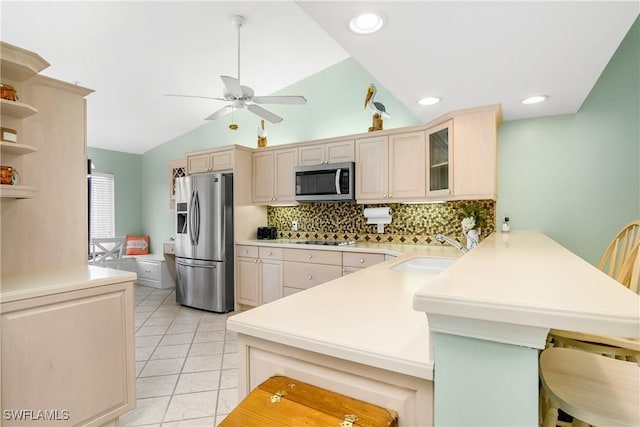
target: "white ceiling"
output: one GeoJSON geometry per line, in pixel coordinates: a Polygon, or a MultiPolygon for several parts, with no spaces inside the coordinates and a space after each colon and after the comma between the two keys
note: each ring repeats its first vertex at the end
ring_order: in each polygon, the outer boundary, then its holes
{"type": "Polygon", "coordinates": [[[225,104],[220,101],[164,97],[168,93],[222,96],[221,74],[237,75],[237,33],[230,20],[233,15],[243,14],[247,21],[242,31],[241,82],[254,88],[257,95],[268,95],[352,56],[423,122],[455,109],[501,103],[505,120],[576,112],[640,12],[639,1],[609,2],[556,1],[552,2],[415,1],[411,2],[266,1],[150,2],[1,2],[1,40],[37,52],[52,65],[42,73],[96,90],[88,98],[88,145],[139,154],[206,123],[202,119],[225,104]],[[389,20],[381,32],[368,36],[349,34],[345,22],[357,11],[380,10],[389,20]],[[547,94],[551,98],[545,103],[525,107],[519,100],[533,94],[547,94]],[[427,94],[442,97],[442,103],[427,108],[417,104],[417,100],[427,94]]]}

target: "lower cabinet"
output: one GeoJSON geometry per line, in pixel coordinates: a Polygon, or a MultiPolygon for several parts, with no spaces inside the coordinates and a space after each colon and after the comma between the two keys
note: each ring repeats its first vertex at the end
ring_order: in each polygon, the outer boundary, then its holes
{"type": "MultiPolygon", "coordinates": [[[[148,286],[161,289],[167,289],[175,287],[175,281],[170,271],[170,267],[162,255],[148,254],[150,255],[141,255],[129,256],[121,259],[119,269],[121,270],[135,272],[137,275],[136,284],[148,286]]],[[[117,267],[106,265],[112,268],[117,267]]]]}
{"type": "Polygon", "coordinates": [[[284,268],[284,293],[288,295],[320,284],[337,278],[342,276],[342,253],[339,251],[330,251],[306,249],[290,249],[286,248],[283,250],[284,268]]]}
{"type": "Polygon", "coordinates": [[[136,404],[135,388],[134,297],[133,283],[129,281],[9,302],[1,303],[1,373],[2,383],[1,396],[4,426],[51,425],[98,426],[117,425],[119,416],[134,408],[136,404]],[[21,419],[9,411],[23,411],[21,419]]]}
{"type": "Polygon", "coordinates": [[[246,245],[236,245],[236,301],[240,304],[250,306],[258,306],[299,292],[384,261],[388,259],[385,254],[363,252],[284,248],[246,245]]]}
{"type": "Polygon", "coordinates": [[[237,303],[250,306],[258,306],[283,297],[283,283],[282,248],[262,247],[243,245],[236,245],[236,299],[237,303]]]}
{"type": "Polygon", "coordinates": [[[385,261],[385,255],[378,253],[369,253],[347,252],[342,253],[342,263],[343,267],[342,271],[342,275],[346,275],[378,263],[385,261]]]}

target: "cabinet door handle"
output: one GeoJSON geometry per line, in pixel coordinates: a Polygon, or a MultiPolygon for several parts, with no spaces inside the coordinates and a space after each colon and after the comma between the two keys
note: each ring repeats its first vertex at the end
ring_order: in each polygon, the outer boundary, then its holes
{"type": "Polygon", "coordinates": [[[387,198],[387,194],[383,194],[383,198],[387,198]]]}
{"type": "Polygon", "coordinates": [[[254,259],[254,263],[258,263],[258,262],[257,258],[255,261],[254,259]]]}
{"type": "Polygon", "coordinates": [[[308,259],[312,259],[312,255],[310,253],[308,256],[308,259]]]}
{"type": "Polygon", "coordinates": [[[364,259],[360,259],[360,263],[364,263],[364,259]]]}
{"type": "Polygon", "coordinates": [[[272,252],[268,252],[268,256],[271,256],[272,254],[272,252]]]}
{"type": "Polygon", "coordinates": [[[347,271],[346,267],[345,269],[344,267],[342,270],[343,273],[347,271]]]}
{"type": "Polygon", "coordinates": [[[308,278],[310,280],[314,279],[313,278],[312,275],[309,275],[308,278]]]}

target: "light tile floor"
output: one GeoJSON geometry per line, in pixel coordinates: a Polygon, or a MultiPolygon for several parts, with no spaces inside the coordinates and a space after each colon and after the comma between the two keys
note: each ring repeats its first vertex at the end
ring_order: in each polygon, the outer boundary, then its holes
{"type": "Polygon", "coordinates": [[[136,379],[137,407],[120,417],[120,425],[124,427],[134,426],[157,427],[198,426],[216,427],[237,404],[237,342],[235,333],[226,329],[227,314],[218,314],[185,307],[176,303],[174,289],[164,290],[135,285],[136,359],[136,379]]]}

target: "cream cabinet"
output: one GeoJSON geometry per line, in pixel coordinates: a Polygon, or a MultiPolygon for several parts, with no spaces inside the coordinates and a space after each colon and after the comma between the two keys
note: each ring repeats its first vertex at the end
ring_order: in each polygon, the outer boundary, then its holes
{"type": "MultiPolygon", "coordinates": [[[[95,286],[78,289],[80,280],[65,271],[51,271],[51,280],[69,277],[70,283],[43,283],[37,290],[41,293],[48,288],[52,293],[1,303],[1,345],[2,411],[34,411],[22,419],[3,417],[3,426],[50,425],[98,426],[117,425],[119,416],[135,408],[136,402],[135,390],[134,295],[133,283],[129,281],[114,283],[109,274],[97,274],[95,286]],[[50,418],[35,418],[38,411],[57,411],[57,422],[52,423],[50,418]],[[69,287],[69,291],[56,293],[57,288],[69,287]]],[[[34,283],[42,279],[35,276],[34,283]]]]}
{"type": "Polygon", "coordinates": [[[342,263],[343,267],[342,271],[342,275],[346,275],[385,261],[385,255],[378,253],[345,252],[342,252],[342,263]]]}
{"type": "Polygon", "coordinates": [[[169,206],[171,210],[175,210],[175,192],[176,188],[175,184],[177,178],[185,177],[187,174],[187,167],[185,159],[181,159],[168,162],[168,179],[169,201],[169,206]]]}
{"type": "Polygon", "coordinates": [[[193,174],[232,170],[234,165],[234,149],[216,150],[218,151],[195,153],[191,153],[187,155],[187,174],[193,174]]]}
{"type": "Polygon", "coordinates": [[[254,204],[272,204],[291,203],[295,202],[295,191],[294,168],[297,164],[298,148],[286,148],[266,151],[257,151],[253,153],[253,184],[252,199],[254,204]]]}
{"type": "Polygon", "coordinates": [[[320,284],[337,278],[342,276],[342,253],[339,251],[330,251],[307,249],[295,249],[285,248],[283,251],[284,267],[283,282],[285,295],[287,295],[316,286],[320,284]]]}
{"type": "Polygon", "coordinates": [[[298,154],[298,165],[313,165],[327,163],[353,162],[355,159],[355,140],[348,140],[342,141],[319,144],[308,145],[299,147],[298,154]]]}
{"type": "MultiPolygon", "coordinates": [[[[16,185],[0,185],[0,197],[5,198],[13,198],[17,199],[34,197],[36,189],[28,184],[32,178],[25,172],[22,156],[37,152],[34,141],[24,138],[26,125],[24,119],[39,113],[36,107],[23,102],[0,99],[1,126],[17,131],[17,142],[0,141],[0,151],[3,165],[10,166],[19,174],[16,185]]],[[[9,84],[14,87],[21,98],[29,98],[22,96],[29,90],[23,83],[33,78],[49,64],[38,55],[2,42],[1,49],[0,62],[1,66],[2,84],[9,84]]]]}
{"type": "Polygon", "coordinates": [[[244,245],[236,245],[236,303],[251,306],[259,306],[283,297],[283,275],[282,248],[263,247],[244,245]]]}
{"type": "Polygon", "coordinates": [[[452,194],[453,174],[453,163],[451,160],[453,157],[453,119],[446,122],[426,130],[428,175],[427,173],[427,197],[447,197],[452,194]]]}
{"type": "Polygon", "coordinates": [[[496,199],[497,195],[497,129],[501,119],[500,111],[492,107],[483,107],[456,113],[453,118],[452,171],[453,177],[452,194],[454,199],[496,199]]]}
{"type": "Polygon", "coordinates": [[[19,97],[19,102],[0,99],[1,126],[15,130],[17,134],[17,142],[0,142],[2,165],[11,167],[18,172],[16,185],[0,185],[0,194],[2,203],[1,230],[1,269],[3,276],[33,271],[34,265],[43,270],[87,263],[87,161],[86,138],[86,98],[92,91],[76,84],[68,83],[38,74],[49,64],[37,54],[0,41],[0,71],[3,83],[13,85],[19,97]]]}
{"type": "Polygon", "coordinates": [[[360,139],[356,140],[356,201],[361,202],[379,202],[413,200],[420,200],[426,198],[425,185],[425,138],[423,132],[411,132],[360,139]]]}

